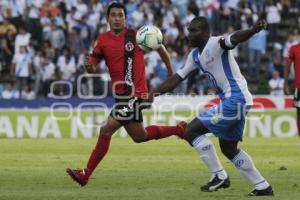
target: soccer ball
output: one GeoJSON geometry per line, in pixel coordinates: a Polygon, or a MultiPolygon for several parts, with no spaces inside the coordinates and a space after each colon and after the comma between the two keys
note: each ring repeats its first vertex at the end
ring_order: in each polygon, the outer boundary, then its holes
{"type": "Polygon", "coordinates": [[[136,34],[136,41],[138,45],[143,51],[148,52],[159,48],[162,44],[163,40],[163,36],[160,30],[160,29],[153,25],[145,25],[138,30],[136,34]]]}

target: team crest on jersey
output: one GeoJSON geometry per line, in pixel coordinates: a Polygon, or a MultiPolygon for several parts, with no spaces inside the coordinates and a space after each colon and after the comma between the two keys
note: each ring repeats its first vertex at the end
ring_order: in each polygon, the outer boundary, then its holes
{"type": "Polygon", "coordinates": [[[129,41],[129,43],[128,41],[125,45],[125,50],[129,52],[133,50],[134,48],[134,44],[133,43],[129,41]]]}

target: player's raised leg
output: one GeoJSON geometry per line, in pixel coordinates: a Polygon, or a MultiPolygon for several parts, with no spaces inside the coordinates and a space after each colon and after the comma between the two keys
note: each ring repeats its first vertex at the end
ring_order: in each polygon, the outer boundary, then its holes
{"type": "Polygon", "coordinates": [[[100,129],[100,134],[98,138],[97,144],[95,145],[94,149],[90,155],[89,159],[85,168],[83,169],[73,169],[67,168],[66,171],[71,177],[71,178],[82,186],[86,185],[88,183],[89,177],[90,177],[97,166],[105,156],[109,149],[111,137],[121,126],[121,124],[113,118],[112,117],[108,117],[106,124],[102,127],[100,129]]]}
{"type": "Polygon", "coordinates": [[[127,132],[136,143],[146,142],[147,141],[155,139],[157,140],[160,139],[175,135],[183,139],[185,138],[185,131],[186,123],[184,122],[179,122],[178,125],[174,126],[166,126],[152,125],[145,128],[141,122],[136,122],[132,121],[124,126],[127,132]]]}
{"type": "Polygon", "coordinates": [[[237,149],[238,141],[228,141],[221,139],[219,139],[219,143],[223,154],[231,161],[242,175],[249,181],[254,185],[254,190],[247,195],[250,196],[272,196],[275,194],[274,193],[271,186],[270,185],[260,173],[255,166],[253,161],[249,155],[244,151],[241,149],[237,149]]]}
{"type": "Polygon", "coordinates": [[[193,119],[188,125],[186,130],[187,134],[187,138],[190,144],[195,148],[203,162],[205,163],[212,175],[212,177],[207,184],[201,186],[201,190],[209,192],[212,191],[216,191],[221,188],[229,188],[230,184],[229,176],[224,169],[216,153],[215,147],[208,137],[204,134],[209,132],[208,130],[202,123],[198,118],[193,119]]]}

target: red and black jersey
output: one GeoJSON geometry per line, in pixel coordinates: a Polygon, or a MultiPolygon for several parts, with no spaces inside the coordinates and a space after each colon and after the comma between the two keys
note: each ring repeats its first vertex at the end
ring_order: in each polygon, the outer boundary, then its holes
{"type": "MultiPolygon", "coordinates": [[[[125,93],[125,91],[122,83],[124,82],[125,74],[124,66],[125,52],[125,36],[128,30],[126,27],[120,34],[116,36],[110,31],[104,33],[99,35],[94,46],[93,53],[90,57],[90,59],[94,64],[98,64],[101,58],[104,58],[105,62],[108,67],[109,71],[116,94],[121,95],[125,93]]],[[[145,96],[148,92],[145,70],[144,53],[135,42],[133,66],[133,82],[134,86],[133,88],[134,92],[134,96],[141,97],[145,96]]]]}
{"type": "Polygon", "coordinates": [[[288,60],[289,64],[294,63],[295,78],[294,83],[296,88],[300,89],[300,43],[299,43],[290,47],[289,51],[288,60]]]}

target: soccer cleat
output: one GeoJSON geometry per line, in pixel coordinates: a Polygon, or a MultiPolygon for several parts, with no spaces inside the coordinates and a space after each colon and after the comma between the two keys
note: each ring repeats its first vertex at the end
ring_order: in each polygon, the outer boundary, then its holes
{"type": "Polygon", "coordinates": [[[209,192],[216,191],[221,188],[225,188],[223,189],[230,187],[230,180],[228,176],[227,178],[223,180],[218,178],[217,174],[216,176],[215,176],[205,185],[201,186],[201,191],[209,192]]]}
{"type": "Polygon", "coordinates": [[[260,190],[255,189],[248,194],[247,196],[251,197],[252,196],[274,196],[274,194],[273,190],[271,186],[267,187],[266,189],[260,190]]]}
{"type": "Polygon", "coordinates": [[[187,126],[187,123],[184,121],[180,121],[177,125],[177,127],[181,128],[184,132],[181,134],[176,135],[182,139],[186,139],[186,135],[185,130],[187,126]]]}
{"type": "Polygon", "coordinates": [[[73,169],[67,168],[66,171],[71,178],[76,182],[82,186],[84,186],[88,183],[88,179],[85,172],[85,169],[73,169]]]}

